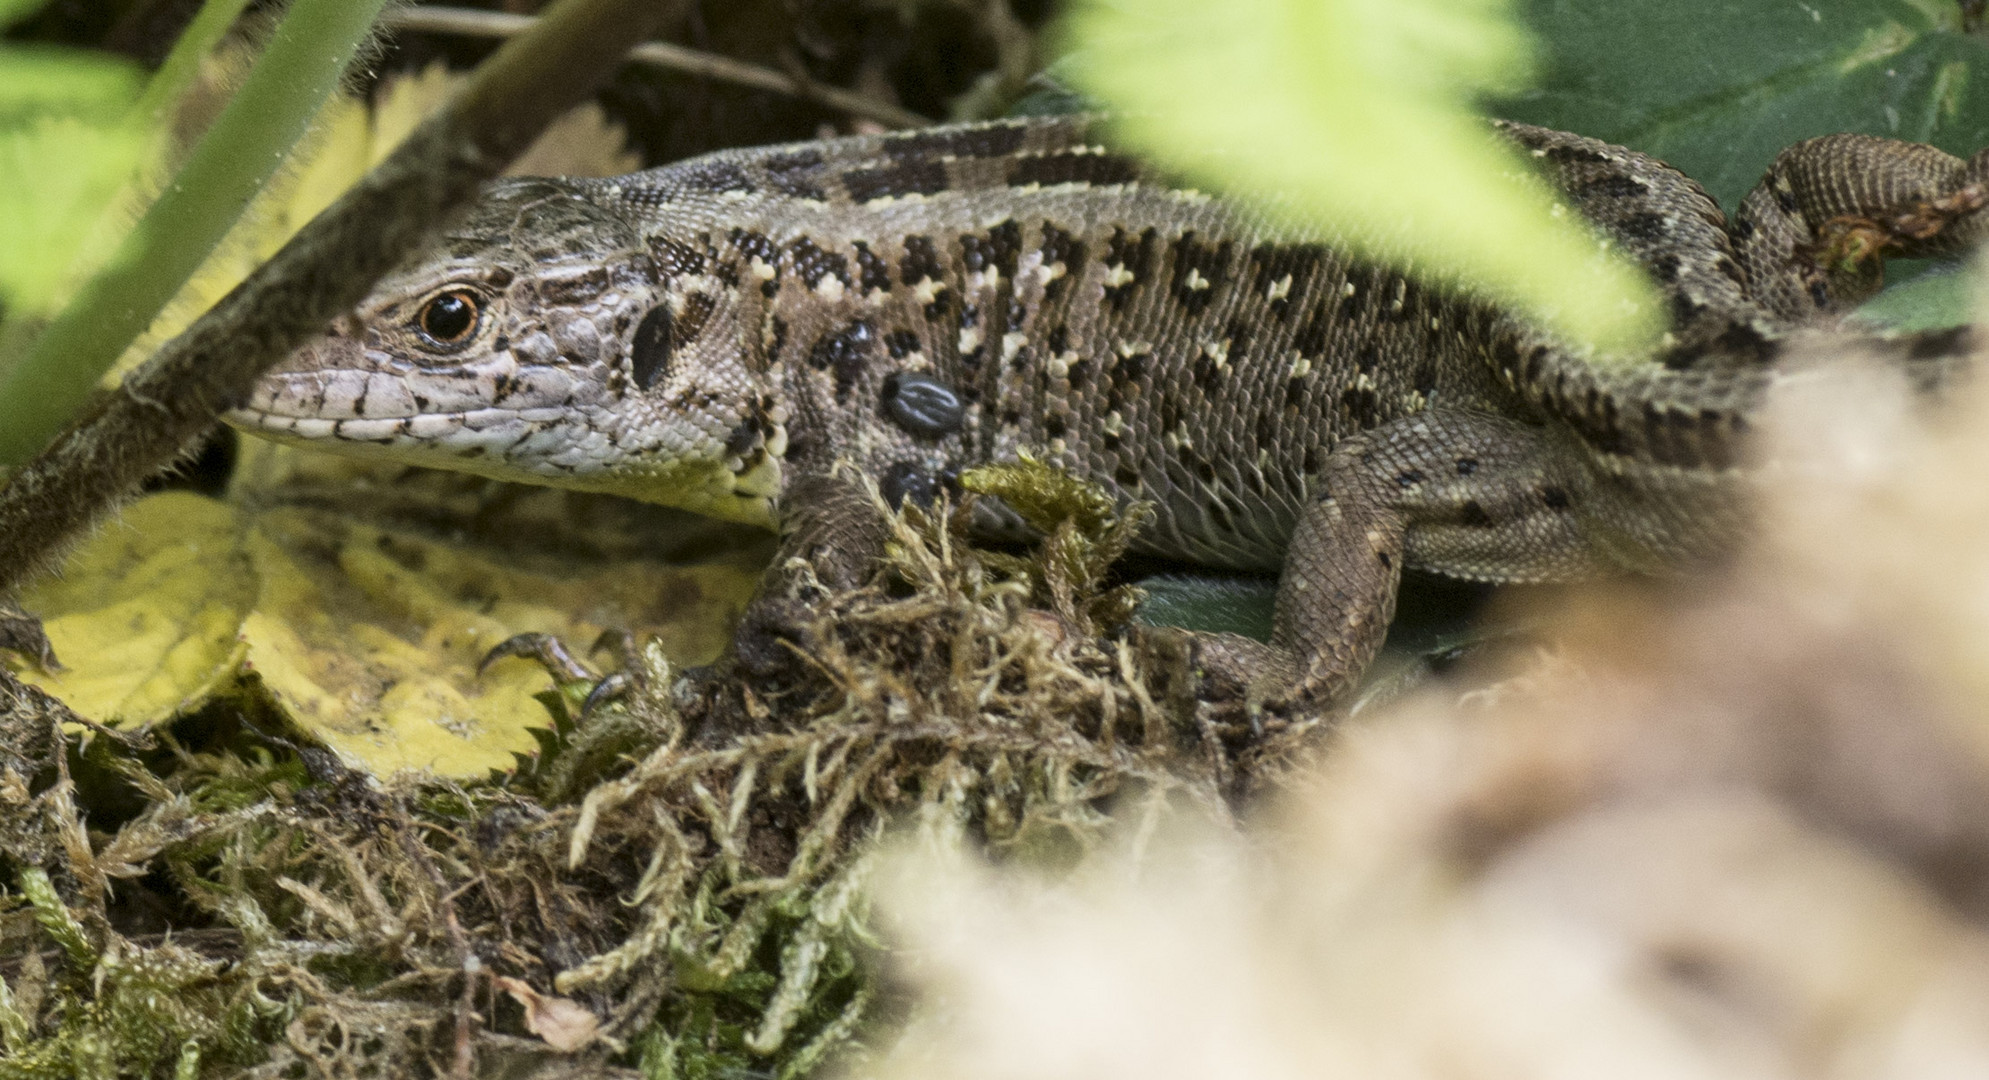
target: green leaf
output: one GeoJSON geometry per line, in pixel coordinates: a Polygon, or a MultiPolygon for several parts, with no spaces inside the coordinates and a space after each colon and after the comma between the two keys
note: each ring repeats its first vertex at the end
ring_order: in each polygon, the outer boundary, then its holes
{"type": "Polygon", "coordinates": [[[98,54],[38,46],[0,48],[0,127],[11,127],[23,120],[46,114],[93,117],[110,122],[121,118],[137,96],[142,77],[134,64],[98,54]]]}
{"type": "Polygon", "coordinates": [[[0,0],[0,27],[8,26],[24,19],[46,6],[49,0],[0,0]]]}
{"type": "Polygon", "coordinates": [[[1077,9],[1070,26],[1083,87],[1123,111],[1122,136],[1192,182],[1238,194],[1295,220],[1316,224],[1337,241],[1394,264],[1420,268],[1426,277],[1454,278],[1489,298],[1521,307],[1573,339],[1615,350],[1648,344],[1661,318],[1660,307],[1639,271],[1605,252],[1598,239],[1570,215],[1556,213],[1549,191],[1514,151],[1464,107],[1473,94],[1513,90],[1530,65],[1528,45],[1501,0],[1245,0],[1216,5],[1197,0],[1155,0],[1135,6],[1095,0],[1077,9]]]}
{"type": "Polygon", "coordinates": [[[1537,88],[1492,102],[1492,111],[1519,120],[1582,132],[1656,155],[1694,177],[1731,210],[1782,148],[1801,139],[1844,130],[1930,143],[1964,157],[1989,141],[1989,42],[1961,32],[1959,5],[1941,0],[1818,0],[1736,3],[1731,0],[1682,0],[1627,4],[1616,0],[1527,0],[1524,16],[1542,45],[1543,72],[1537,88]]]}
{"type": "Polygon", "coordinates": [[[127,119],[142,82],[135,65],[70,50],[25,47],[0,49],[0,300],[11,310],[40,311],[59,301],[69,282],[66,272],[97,224],[105,208],[132,175],[148,143],[145,130],[127,119]]]}
{"type": "Polygon", "coordinates": [[[1853,314],[1856,319],[1890,329],[1904,331],[1930,330],[1963,325],[1973,322],[1981,287],[1981,277],[1963,265],[1940,265],[1906,283],[1890,288],[1857,309],[1853,314]]]}

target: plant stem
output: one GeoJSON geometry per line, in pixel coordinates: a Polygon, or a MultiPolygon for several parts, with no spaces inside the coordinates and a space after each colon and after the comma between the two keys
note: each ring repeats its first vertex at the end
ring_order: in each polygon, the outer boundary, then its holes
{"type": "Polygon", "coordinates": [[[327,96],[337,88],[351,56],[364,41],[384,0],[294,0],[263,54],[186,163],[121,244],[109,264],[88,281],[14,366],[0,374],[0,463],[19,463],[44,445],[74,415],[107,369],[153,320],[216,246],[306,129],[327,96]]]}
{"type": "Polygon", "coordinates": [[[212,424],[220,411],[242,400],[261,374],[325,328],[337,314],[351,309],[402,256],[473,201],[479,183],[494,176],[560,114],[584,100],[613,73],[617,60],[668,16],[680,15],[685,0],[559,0],[529,34],[513,39],[479,68],[467,87],[371,172],[177,338],[169,342],[0,489],[0,596],[51,564],[65,542],[108,511],[147,477],[187,450],[212,424]]]}

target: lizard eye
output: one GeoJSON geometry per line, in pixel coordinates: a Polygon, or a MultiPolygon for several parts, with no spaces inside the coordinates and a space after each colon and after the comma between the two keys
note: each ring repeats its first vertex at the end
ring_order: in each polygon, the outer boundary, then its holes
{"type": "Polygon", "coordinates": [[[429,299],[422,307],[416,319],[416,327],[424,337],[437,346],[451,347],[463,344],[473,336],[480,322],[481,302],[476,294],[465,289],[456,288],[443,292],[429,299]]]}

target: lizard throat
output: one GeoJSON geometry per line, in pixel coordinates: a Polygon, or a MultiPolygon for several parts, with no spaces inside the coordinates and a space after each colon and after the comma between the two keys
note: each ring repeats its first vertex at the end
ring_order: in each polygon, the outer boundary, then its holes
{"type": "Polygon", "coordinates": [[[331,418],[293,416],[250,407],[233,409],[223,417],[240,431],[279,442],[356,457],[464,471],[495,479],[609,494],[673,507],[721,519],[768,528],[775,526],[774,505],[783,483],[782,459],[760,451],[745,459],[653,451],[637,455],[623,454],[603,433],[573,426],[570,414],[561,409],[497,410],[391,418],[331,418]]]}

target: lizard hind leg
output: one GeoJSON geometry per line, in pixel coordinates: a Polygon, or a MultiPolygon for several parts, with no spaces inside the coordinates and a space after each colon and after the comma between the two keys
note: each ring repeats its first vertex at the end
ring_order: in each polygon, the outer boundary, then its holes
{"type": "Polygon", "coordinates": [[[1240,694],[1254,726],[1265,712],[1287,715],[1330,708],[1346,696],[1373,659],[1387,634],[1404,564],[1460,577],[1501,582],[1570,580],[1591,574],[1600,562],[1584,531],[1582,510],[1588,486],[1580,467],[1546,429],[1481,413],[1431,412],[1396,420],[1339,444],[1313,480],[1311,499],[1293,534],[1279,588],[1270,643],[1233,636],[1175,632],[1186,646],[1197,698],[1214,701],[1240,694]]]}

